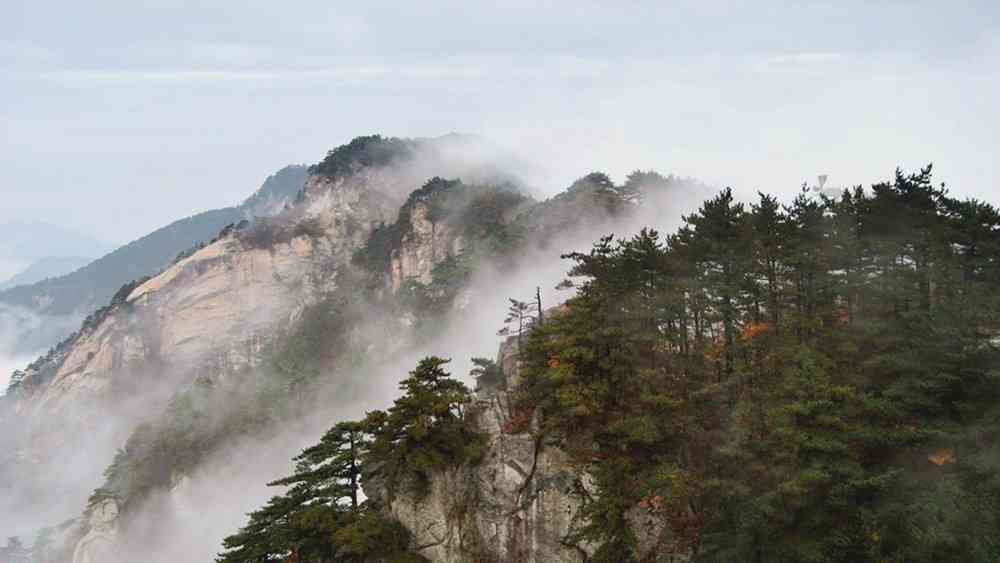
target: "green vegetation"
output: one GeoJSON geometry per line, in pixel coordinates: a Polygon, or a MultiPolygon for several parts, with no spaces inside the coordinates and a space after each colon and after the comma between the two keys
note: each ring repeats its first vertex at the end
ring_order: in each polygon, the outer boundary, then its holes
{"type": "Polygon", "coordinates": [[[403,159],[413,156],[415,147],[413,142],[397,138],[388,138],[377,135],[356,137],[346,144],[329,151],[323,161],[309,168],[309,173],[320,174],[331,177],[343,177],[363,167],[385,166],[399,159],[403,159]]]}
{"type": "Polygon", "coordinates": [[[216,560],[221,563],[244,563],[291,559],[303,562],[357,562],[379,560],[403,563],[423,560],[409,552],[409,533],[396,522],[381,515],[367,502],[359,502],[361,466],[360,456],[366,447],[367,437],[360,423],[339,423],[326,433],[318,444],[305,450],[295,458],[296,465],[294,474],[269,485],[289,487],[285,494],[273,497],[264,507],[250,514],[250,521],[242,530],[223,541],[227,551],[216,560]]]}
{"type": "Polygon", "coordinates": [[[474,368],[470,369],[470,374],[476,381],[476,387],[477,391],[484,389],[506,389],[507,385],[504,375],[499,365],[493,359],[479,357],[470,358],[474,368]]]}
{"type": "MultiPolygon", "coordinates": [[[[426,205],[426,218],[433,223],[446,225],[457,230],[467,242],[466,256],[453,258],[471,266],[483,255],[497,256],[510,251],[519,239],[518,232],[509,225],[515,212],[529,200],[512,185],[468,185],[458,180],[451,180],[435,177],[413,192],[400,209],[396,222],[379,226],[373,231],[365,245],[354,254],[353,262],[373,275],[384,274],[389,270],[393,253],[400,250],[405,239],[413,231],[412,214],[418,205],[426,205]]],[[[445,286],[452,287],[460,278],[453,275],[458,263],[438,266],[443,269],[437,276],[445,286]]]]}
{"type": "Polygon", "coordinates": [[[259,218],[240,229],[233,228],[237,234],[237,238],[248,248],[263,249],[272,249],[279,244],[289,244],[294,238],[304,237],[319,238],[325,235],[325,231],[319,221],[314,218],[303,218],[295,219],[285,216],[273,218],[259,218]]]}
{"type": "Polygon", "coordinates": [[[521,353],[525,385],[517,391],[520,410],[540,409],[543,432],[572,455],[590,477],[574,538],[597,546],[594,562],[638,562],[636,531],[628,515],[645,513],[660,524],[656,553],[691,553],[695,561],[799,562],[996,561],[1000,554],[995,532],[1000,516],[999,445],[995,437],[1000,428],[1000,356],[993,340],[1000,326],[1000,212],[979,201],[957,201],[932,184],[929,169],[833,199],[815,200],[802,195],[785,209],[767,195],[749,207],[736,203],[728,190],[703,205],[676,234],[664,238],[649,229],[629,240],[601,239],[589,253],[570,253],[578,292],[562,311],[533,328],[521,353]]]}
{"type": "Polygon", "coordinates": [[[432,473],[447,467],[476,462],[485,450],[485,437],[476,430],[474,422],[466,408],[471,399],[469,391],[442,370],[445,360],[431,356],[423,360],[399,386],[405,392],[388,412],[373,411],[362,422],[342,422],[330,429],[317,445],[308,448],[295,458],[295,473],[270,485],[289,487],[285,493],[274,497],[261,509],[252,513],[248,525],[224,541],[226,551],[216,560],[220,563],[254,563],[285,559],[316,563],[382,561],[400,563],[416,563],[427,560],[414,552],[409,532],[398,522],[386,516],[380,496],[361,500],[360,481],[363,474],[382,483],[391,498],[402,485],[411,494],[425,495],[432,473]]]}
{"type": "Polygon", "coordinates": [[[622,186],[615,185],[604,172],[592,172],[574,182],[568,189],[553,197],[532,207],[517,217],[514,227],[522,232],[531,234],[536,243],[543,244],[549,238],[586,222],[595,223],[619,215],[638,194],[639,183],[635,182],[622,186]]]}
{"type": "Polygon", "coordinates": [[[430,480],[435,471],[469,462],[478,462],[486,450],[486,437],[475,429],[475,419],[466,407],[471,400],[470,392],[464,384],[451,378],[441,367],[448,361],[435,357],[429,357],[420,361],[417,367],[399,386],[405,392],[387,412],[375,411],[369,414],[364,423],[375,438],[366,455],[366,462],[379,469],[390,497],[396,494],[401,486],[418,498],[429,492],[430,480]]]}
{"type": "Polygon", "coordinates": [[[114,293],[109,304],[98,309],[87,316],[81,324],[81,328],[48,350],[45,354],[29,364],[26,371],[15,371],[10,380],[8,387],[4,396],[0,398],[0,410],[7,406],[25,391],[45,385],[54,377],[60,366],[62,359],[82,335],[87,334],[98,327],[111,313],[117,309],[128,307],[127,298],[134,290],[147,281],[149,277],[144,277],[125,284],[114,293]],[[34,373],[32,377],[28,377],[28,373],[34,373]]]}

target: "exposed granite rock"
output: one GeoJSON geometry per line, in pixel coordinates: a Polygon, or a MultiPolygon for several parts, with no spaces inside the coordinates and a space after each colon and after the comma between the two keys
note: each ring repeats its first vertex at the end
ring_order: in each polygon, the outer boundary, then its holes
{"type": "Polygon", "coordinates": [[[429,284],[432,280],[432,270],[439,263],[449,257],[456,256],[462,252],[466,242],[455,227],[447,222],[434,222],[429,219],[429,206],[423,202],[419,202],[414,205],[410,214],[410,227],[402,240],[401,247],[391,258],[391,285],[394,292],[398,290],[403,282],[409,279],[418,281],[423,284],[429,284]]]}
{"type": "Polygon", "coordinates": [[[482,429],[490,435],[489,450],[481,464],[447,470],[433,476],[430,493],[420,501],[406,496],[396,497],[389,505],[389,512],[414,533],[414,542],[421,554],[435,563],[471,563],[481,561],[496,561],[526,563],[583,561],[587,550],[569,543],[568,539],[580,502],[573,491],[582,476],[560,449],[543,446],[531,432],[513,434],[503,431],[510,427],[509,398],[504,391],[482,397],[475,406],[482,429]]]}
{"type": "Polygon", "coordinates": [[[137,287],[120,306],[105,317],[95,328],[82,335],[66,353],[49,382],[21,399],[16,407],[21,414],[38,417],[55,412],[79,412],[82,403],[108,395],[116,381],[145,377],[148,371],[176,377],[206,368],[227,374],[258,364],[267,341],[289,324],[303,308],[336,286],[338,269],[349,262],[351,253],[364,241],[372,226],[393,214],[392,197],[378,190],[378,175],[373,173],[336,181],[322,176],[311,176],[304,187],[307,200],[302,208],[263,225],[277,241],[263,246],[248,243],[245,235],[235,231],[208,245],[137,287]],[[280,230],[294,233],[283,240],[280,230]],[[295,228],[308,222],[309,230],[295,228]]]}
{"type": "Polygon", "coordinates": [[[91,510],[87,524],[88,531],[84,537],[77,542],[72,558],[72,563],[103,563],[113,552],[117,536],[119,511],[117,503],[112,499],[108,499],[93,506],[91,510]]]}

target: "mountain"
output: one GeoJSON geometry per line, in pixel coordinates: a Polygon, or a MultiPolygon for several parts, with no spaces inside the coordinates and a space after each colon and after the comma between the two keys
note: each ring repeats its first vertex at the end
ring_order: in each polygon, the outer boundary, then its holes
{"type": "Polygon", "coordinates": [[[931,181],[930,168],[831,199],[802,195],[786,205],[763,193],[752,205],[738,202],[727,188],[691,211],[682,205],[703,186],[653,172],[634,172],[621,184],[595,171],[552,198],[539,202],[487,152],[468,159],[472,138],[402,139],[373,136],[355,138],[310,168],[302,190],[275,215],[229,226],[157,274],[122,286],[76,333],[16,375],[0,406],[0,527],[8,534],[34,536],[33,555],[46,563],[207,561],[250,563],[264,561],[473,563],[483,561],[631,562],[722,561],[995,561],[1000,549],[993,533],[1000,521],[999,442],[1000,211],[985,202],[955,200],[931,181]]]}
{"type": "Polygon", "coordinates": [[[598,173],[586,176],[566,193],[543,202],[533,200],[502,161],[472,138],[402,139],[367,136],[335,149],[311,170],[300,192],[286,205],[266,204],[278,214],[225,228],[206,244],[195,246],[153,277],[124,285],[71,336],[15,376],[0,410],[0,500],[0,528],[26,531],[84,513],[72,523],[48,529],[41,537],[72,561],[104,560],[113,551],[128,561],[206,560],[219,550],[221,538],[238,528],[244,512],[264,499],[266,476],[282,470],[288,456],[335,418],[382,406],[413,359],[431,348],[495,347],[495,329],[482,331],[483,322],[502,324],[506,298],[545,286],[544,300],[562,274],[558,254],[609,230],[623,231],[641,216],[662,216],[672,194],[692,187],[684,181],[652,174],[617,185],[598,173]],[[142,529],[164,540],[152,548],[142,529]],[[183,514],[200,514],[196,530],[183,514]]]}
{"type": "Polygon", "coordinates": [[[45,257],[34,262],[26,269],[16,274],[7,280],[0,283],[0,291],[13,287],[23,285],[29,285],[37,282],[71,273],[91,262],[93,258],[75,257],[45,257]]]}
{"type": "MultiPolygon", "coordinates": [[[[155,274],[165,268],[180,254],[215,237],[226,226],[249,218],[276,213],[293,200],[301,187],[307,170],[305,166],[288,166],[269,177],[257,191],[239,206],[208,211],[174,222],[115,250],[71,273],[30,284],[0,290],[0,305],[22,308],[33,314],[54,317],[81,318],[107,302],[121,286],[131,281],[155,274]]],[[[26,333],[20,340],[37,344],[38,339],[26,333]]],[[[46,227],[35,225],[32,229],[44,231],[46,227]]]]}

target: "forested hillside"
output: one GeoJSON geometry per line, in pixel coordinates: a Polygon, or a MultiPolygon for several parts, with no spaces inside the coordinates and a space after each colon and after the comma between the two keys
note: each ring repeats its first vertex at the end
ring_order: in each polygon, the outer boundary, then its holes
{"type": "Polygon", "coordinates": [[[1000,491],[997,475],[998,358],[995,343],[1000,292],[1000,214],[984,202],[954,200],[932,184],[929,169],[866,190],[852,190],[836,200],[818,201],[801,196],[785,209],[767,195],[748,207],[734,201],[729,190],[706,202],[677,233],[664,237],[649,230],[630,240],[602,239],[589,254],[570,254],[579,290],[562,313],[533,331],[523,355],[525,384],[519,392],[521,409],[540,411],[545,432],[555,434],[592,477],[596,489],[581,512],[580,536],[598,545],[595,561],[629,561],[635,539],[624,515],[631,506],[647,506],[669,524],[668,551],[690,552],[696,561],[993,561],[1000,557],[996,536],[1000,491]]]}
{"type": "MultiPolygon", "coordinates": [[[[708,201],[672,235],[645,230],[631,239],[601,238],[588,253],[568,253],[573,298],[547,313],[520,304],[526,329],[514,368],[479,359],[475,373],[485,388],[497,386],[513,398],[505,434],[529,433],[538,447],[564,451],[581,475],[569,489],[580,503],[564,545],[578,548],[580,561],[727,561],[773,562],[996,561],[1000,556],[999,390],[997,337],[1000,305],[1000,213],[985,202],[956,200],[932,183],[929,169],[863,190],[859,187],[831,200],[801,195],[786,207],[767,194],[748,205],[735,201],[729,189],[708,201]],[[640,554],[638,543],[651,543],[655,548],[640,554]]],[[[365,500],[358,495],[359,479],[369,490],[408,487],[417,502],[437,472],[482,463],[481,430],[468,390],[446,378],[441,359],[427,358],[402,385],[404,393],[391,410],[335,426],[322,441],[297,457],[294,475],[273,484],[292,487],[250,516],[248,527],[228,539],[220,562],[303,561],[421,561],[423,549],[393,517],[381,495],[365,500]]],[[[497,556],[469,548],[473,561],[495,561],[497,556]]],[[[469,512],[489,508],[462,504],[469,512]]]]}

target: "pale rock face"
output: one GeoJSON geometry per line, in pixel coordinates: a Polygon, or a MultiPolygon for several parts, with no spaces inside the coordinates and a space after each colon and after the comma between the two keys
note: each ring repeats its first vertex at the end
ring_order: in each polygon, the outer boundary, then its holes
{"type": "Polygon", "coordinates": [[[478,561],[514,561],[524,563],[567,563],[584,561],[588,551],[570,543],[568,539],[580,502],[573,492],[573,486],[581,477],[562,450],[541,446],[530,433],[508,434],[503,431],[509,420],[508,396],[504,393],[498,393],[478,401],[481,428],[490,435],[489,449],[484,460],[477,466],[453,469],[433,476],[430,495],[419,501],[400,496],[391,503],[389,512],[414,534],[413,543],[423,555],[435,563],[472,563],[478,561]]]}
{"type": "Polygon", "coordinates": [[[77,543],[73,553],[72,563],[102,563],[112,554],[117,536],[119,510],[116,502],[112,499],[107,499],[93,507],[87,522],[89,530],[87,534],[77,543]]]}
{"type": "Polygon", "coordinates": [[[136,288],[100,322],[85,332],[67,351],[51,379],[20,398],[16,408],[33,437],[23,457],[42,461],[60,446],[78,442],[98,452],[112,445],[95,443],[94,429],[112,423],[121,430],[102,435],[107,440],[120,444],[135,421],[163,404],[163,400],[199,373],[227,377],[260,363],[266,346],[295,320],[303,309],[337,286],[339,270],[348,264],[354,251],[364,243],[375,224],[394,218],[403,188],[398,179],[374,171],[339,180],[310,176],[304,188],[305,202],[274,220],[294,234],[293,226],[309,220],[309,233],[279,239],[271,245],[250,245],[237,231],[220,238],[136,288]]]}
{"type": "Polygon", "coordinates": [[[409,279],[425,284],[430,283],[432,279],[431,272],[436,265],[447,258],[461,253],[465,244],[462,236],[451,226],[444,222],[433,222],[428,217],[429,209],[425,202],[419,202],[414,205],[410,215],[410,230],[403,238],[400,251],[391,258],[391,274],[392,290],[397,292],[403,282],[409,279]]]}
{"type": "Polygon", "coordinates": [[[365,240],[372,224],[386,219],[391,211],[388,198],[367,184],[378,179],[371,176],[350,181],[332,181],[324,177],[310,177],[305,189],[312,197],[303,211],[291,221],[315,220],[322,232],[320,237],[299,236],[266,248],[249,248],[235,235],[229,235],[209,245],[136,288],[127,299],[125,309],[109,316],[97,329],[73,346],[51,383],[21,404],[22,409],[54,410],[78,393],[101,394],[118,372],[140,369],[143,362],[156,358],[180,370],[190,370],[207,361],[237,368],[253,364],[264,340],[312,300],[336,286],[336,269],[344,264],[359,244],[365,240]]]}

